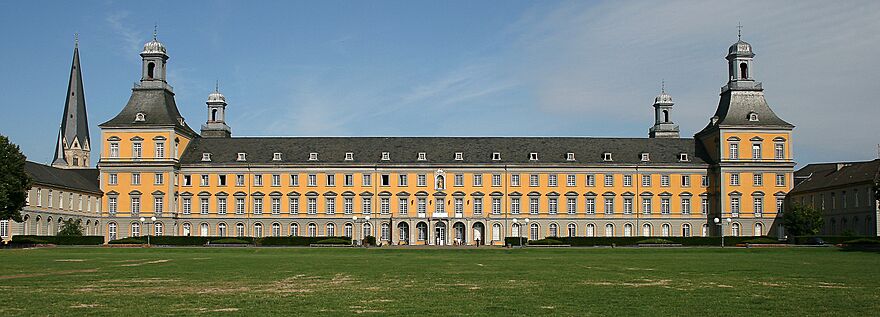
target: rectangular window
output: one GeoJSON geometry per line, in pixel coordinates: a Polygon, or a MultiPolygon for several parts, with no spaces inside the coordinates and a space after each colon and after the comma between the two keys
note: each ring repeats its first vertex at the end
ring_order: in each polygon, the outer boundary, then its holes
{"type": "Polygon", "coordinates": [[[519,214],[520,212],[520,198],[513,197],[515,198],[511,198],[511,214],[519,214]]]}
{"type": "Polygon", "coordinates": [[[390,198],[385,197],[381,197],[383,198],[380,198],[380,212],[383,216],[384,215],[390,214],[390,198]]]}
{"type": "Polygon", "coordinates": [[[313,215],[317,214],[317,199],[313,197],[309,197],[308,199],[307,197],[307,214],[309,215],[313,215]]]}
{"type": "Polygon", "coordinates": [[[761,144],[757,144],[757,143],[752,145],[752,158],[755,159],[761,159],[762,157],[761,144]]]}
{"type": "Polygon", "coordinates": [[[604,200],[604,213],[607,214],[613,214],[614,208],[614,198],[612,197],[605,197],[604,200]]]}
{"type": "Polygon", "coordinates": [[[108,207],[109,213],[114,214],[117,212],[117,198],[115,197],[108,197],[108,207]]]}
{"type": "Polygon", "coordinates": [[[131,176],[131,181],[132,185],[140,185],[141,183],[140,173],[132,173],[131,176]]]}
{"type": "MultiPolygon", "coordinates": [[[[516,187],[520,186],[520,175],[518,174],[511,174],[510,177],[510,182],[512,187],[516,187]]],[[[500,181],[500,175],[499,177],[499,183],[500,181]]]]}
{"type": "Polygon", "coordinates": [[[253,201],[253,214],[258,215],[262,214],[263,210],[263,199],[261,198],[254,198],[253,201]]]}
{"type": "Polygon", "coordinates": [[[133,158],[137,159],[142,158],[142,144],[139,142],[134,142],[132,145],[132,154],[133,158]]]}
{"type": "Polygon", "coordinates": [[[207,215],[209,210],[209,199],[207,198],[200,198],[200,214],[205,215],[207,215]]]}
{"type": "Polygon", "coordinates": [[[327,174],[326,177],[327,186],[331,186],[329,187],[335,186],[335,174],[327,174]]]}
{"type": "Polygon", "coordinates": [[[226,186],[226,181],[227,179],[226,175],[218,175],[218,185],[221,186],[226,186]]]}
{"type": "Polygon", "coordinates": [[[443,198],[435,198],[435,208],[434,212],[437,213],[445,213],[445,199],[443,198]]]}
{"type": "Polygon", "coordinates": [[[558,199],[556,198],[548,198],[548,213],[551,215],[556,215],[558,212],[558,199]]]}
{"type": "Polygon", "coordinates": [[[328,215],[334,215],[335,213],[335,197],[328,197],[326,198],[325,199],[325,213],[328,215]]]}
{"type": "Polygon", "coordinates": [[[344,186],[350,187],[353,186],[354,181],[353,178],[353,174],[345,174],[344,177],[344,186]]]}
{"type": "Polygon", "coordinates": [[[492,186],[495,187],[500,187],[501,185],[501,175],[499,174],[493,174],[492,177],[492,186]]]}
{"type": "Polygon", "coordinates": [[[312,186],[310,187],[317,186],[317,175],[315,174],[309,174],[307,177],[307,186],[312,186]]]}
{"type": "Polygon", "coordinates": [[[661,186],[664,187],[669,187],[670,185],[670,179],[669,175],[661,175],[661,186]]]}
{"type": "Polygon", "coordinates": [[[642,198],[642,210],[643,214],[651,214],[652,210],[652,199],[650,198],[642,198]]]}
{"type": "Polygon", "coordinates": [[[576,212],[576,204],[577,202],[576,198],[572,197],[567,197],[567,213],[570,214],[575,214],[576,212]]]}
{"type": "Polygon", "coordinates": [[[390,175],[388,174],[384,174],[380,175],[380,186],[390,186],[390,175]]]}
{"type": "Polygon", "coordinates": [[[223,197],[218,197],[217,200],[217,210],[219,215],[226,215],[227,213],[227,198],[223,197]]]}
{"type": "Polygon", "coordinates": [[[477,197],[473,199],[473,214],[476,215],[482,215],[483,213],[483,201],[481,197],[477,197]]]}
{"type": "Polygon", "coordinates": [[[691,185],[691,176],[689,175],[682,175],[681,177],[681,181],[682,187],[690,187],[691,185]]]}
{"type": "Polygon", "coordinates": [[[739,176],[741,176],[737,173],[730,173],[730,185],[733,186],[737,186],[740,184],[740,180],[739,176]]]}
{"type": "Polygon", "coordinates": [[[482,174],[474,174],[473,177],[473,186],[476,187],[481,187],[482,185],[482,174]]]}
{"type": "Polygon", "coordinates": [[[455,215],[460,218],[463,214],[463,198],[455,198],[454,201],[454,209],[455,215]]]}
{"type": "Polygon", "coordinates": [[[295,215],[299,213],[299,198],[297,197],[291,197],[287,200],[289,200],[289,213],[295,215]]]}
{"type": "Polygon", "coordinates": [[[759,173],[754,173],[753,176],[753,185],[756,186],[763,186],[763,174],[759,173]]]}
{"type": "Polygon", "coordinates": [[[406,198],[399,198],[398,201],[398,211],[399,215],[407,215],[408,213],[408,199],[406,198]]]}
{"type": "Polygon", "coordinates": [[[280,186],[281,180],[280,175],[278,174],[274,174],[272,175],[271,176],[271,184],[273,187],[277,187],[280,186]]]}
{"type": "Polygon", "coordinates": [[[372,175],[370,174],[363,174],[362,177],[362,186],[368,187],[373,185],[370,184],[372,183],[371,178],[372,175]]]}
{"type": "Polygon", "coordinates": [[[761,197],[754,197],[753,201],[754,207],[755,217],[761,217],[763,213],[763,198],[761,197]]]}
{"type": "Polygon", "coordinates": [[[785,186],[785,181],[786,179],[785,174],[776,174],[776,186],[785,186]]]}
{"type": "Polygon", "coordinates": [[[235,198],[235,204],[236,202],[235,211],[236,215],[243,215],[245,212],[245,199],[240,197],[236,197],[238,198],[235,198]]]}
{"type": "Polygon", "coordinates": [[[777,197],[776,200],[776,210],[778,213],[782,213],[784,209],[784,198],[782,197],[777,197]]]}
{"type": "Polygon", "coordinates": [[[567,187],[572,187],[576,186],[576,175],[572,174],[570,174],[566,176],[566,183],[567,187]]]}
{"type": "Polygon", "coordinates": [[[280,214],[281,210],[280,199],[279,197],[272,197],[271,200],[271,214],[276,215],[280,214]]]}
{"type": "Polygon", "coordinates": [[[556,187],[558,184],[558,175],[556,174],[552,174],[548,175],[548,186],[552,187],[556,187]]]}
{"type": "Polygon", "coordinates": [[[417,177],[417,186],[421,187],[425,187],[426,185],[426,180],[427,178],[425,174],[418,174],[417,177]]]}
{"type": "Polygon", "coordinates": [[[691,213],[691,202],[690,198],[687,198],[685,197],[681,199],[681,213],[686,215],[691,213]]]}
{"type": "Polygon", "coordinates": [[[464,180],[464,175],[462,174],[455,174],[454,177],[454,186],[458,187],[463,186],[464,180]]]}
{"type": "Polygon", "coordinates": [[[263,184],[263,175],[257,174],[252,176],[255,178],[254,179],[254,186],[262,186],[263,184]]]}
{"type": "Polygon", "coordinates": [[[109,151],[109,156],[112,158],[118,158],[119,156],[119,143],[115,142],[111,142],[110,144],[109,151]]]}
{"type": "Polygon", "coordinates": [[[595,214],[595,198],[590,197],[585,199],[585,213],[589,215],[591,215],[595,214]]]}
{"type": "Polygon", "coordinates": [[[734,217],[738,217],[738,215],[740,211],[740,199],[737,197],[731,197],[730,200],[730,206],[731,216],[734,217]]]}
{"type": "Polygon", "coordinates": [[[596,186],[595,185],[595,175],[591,174],[587,174],[586,177],[585,186],[590,187],[596,186]]]}
{"type": "Polygon", "coordinates": [[[398,186],[403,187],[409,186],[408,185],[408,183],[407,174],[399,174],[398,177],[398,186]]]}
{"type": "Polygon", "coordinates": [[[732,159],[738,159],[738,143],[730,143],[729,146],[729,158],[732,159]]]}
{"type": "Polygon", "coordinates": [[[426,198],[418,198],[417,204],[417,211],[420,217],[424,216],[426,212],[427,208],[427,203],[426,198]]]}
{"type": "Polygon", "coordinates": [[[164,142],[157,142],[155,145],[155,157],[158,158],[163,158],[165,157],[164,142]]]}
{"type": "Polygon", "coordinates": [[[348,215],[353,214],[353,198],[349,197],[345,197],[344,200],[344,213],[348,215]]]}
{"type": "Polygon", "coordinates": [[[612,187],[614,184],[614,179],[613,175],[604,175],[604,183],[605,187],[612,187]]]}
{"type": "Polygon", "coordinates": [[[244,186],[245,181],[245,177],[246,176],[239,174],[237,175],[236,176],[236,186],[240,186],[238,187],[244,186]]]}
{"type": "Polygon", "coordinates": [[[670,198],[661,198],[661,214],[665,215],[669,215],[670,213],[670,198]]]}
{"type": "Polygon", "coordinates": [[[157,213],[163,213],[164,201],[163,197],[154,197],[154,212],[157,213]]]}
{"type": "Polygon", "coordinates": [[[628,174],[623,176],[623,186],[627,187],[631,187],[632,185],[632,180],[633,176],[628,174]]]}
{"type": "Polygon", "coordinates": [[[117,185],[118,183],[118,175],[115,173],[112,173],[108,174],[108,184],[111,185],[117,185]]]}
{"type": "Polygon", "coordinates": [[[709,187],[709,177],[706,175],[701,175],[701,186],[704,187],[709,187]]]}
{"type": "Polygon", "coordinates": [[[372,202],[371,198],[365,197],[366,198],[362,198],[362,213],[365,214],[370,214],[372,211],[372,202]]]}
{"type": "Polygon", "coordinates": [[[499,198],[493,197],[492,200],[492,214],[497,215],[501,214],[501,199],[499,198]]]}
{"type": "Polygon", "coordinates": [[[204,187],[209,186],[209,175],[200,175],[200,186],[204,187]]]}
{"type": "Polygon", "coordinates": [[[290,174],[289,177],[289,182],[290,186],[295,187],[299,186],[299,179],[298,174],[290,174]]]}
{"type": "Polygon", "coordinates": [[[134,214],[138,214],[140,211],[140,198],[138,197],[131,197],[131,213],[134,214]]]}
{"type": "Polygon", "coordinates": [[[775,159],[784,159],[784,144],[782,143],[776,143],[774,147],[774,153],[775,159]]]}
{"type": "Polygon", "coordinates": [[[701,214],[707,214],[709,209],[709,202],[708,198],[704,197],[701,197],[701,214]]]}
{"type": "Polygon", "coordinates": [[[643,174],[642,176],[641,174],[642,186],[643,187],[650,187],[651,185],[651,175],[647,174],[643,174]]]}
{"type": "Polygon", "coordinates": [[[530,197],[529,200],[529,213],[532,214],[538,214],[539,206],[539,198],[535,197],[530,197]]]}
{"type": "Polygon", "coordinates": [[[530,176],[529,174],[529,186],[532,187],[538,187],[539,185],[539,175],[535,174],[531,174],[530,176]]]}
{"type": "Polygon", "coordinates": [[[633,210],[633,199],[631,198],[624,198],[624,214],[632,214],[633,210]]]}

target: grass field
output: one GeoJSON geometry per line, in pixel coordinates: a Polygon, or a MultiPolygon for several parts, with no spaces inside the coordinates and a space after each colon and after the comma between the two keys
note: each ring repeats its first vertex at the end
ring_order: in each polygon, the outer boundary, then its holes
{"type": "Polygon", "coordinates": [[[872,316],[880,312],[880,253],[848,252],[833,248],[738,249],[701,248],[643,249],[631,248],[603,249],[407,249],[209,248],[163,248],[141,249],[92,248],[56,248],[23,250],[0,250],[0,314],[5,315],[332,315],[565,315],[580,316],[603,315],[701,315],[705,316],[814,315],[872,316]]]}

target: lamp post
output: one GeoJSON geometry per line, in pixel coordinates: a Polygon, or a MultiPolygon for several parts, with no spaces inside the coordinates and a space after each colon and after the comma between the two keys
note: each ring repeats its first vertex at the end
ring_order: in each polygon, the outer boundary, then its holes
{"type": "Polygon", "coordinates": [[[521,247],[521,240],[520,235],[521,237],[520,230],[518,227],[518,218],[512,218],[513,226],[517,227],[517,235],[518,241],[521,247]]]}
{"type": "MultiPolygon", "coordinates": [[[[716,216],[713,220],[716,225],[720,227],[721,231],[721,246],[723,249],[725,245],[724,242],[724,230],[723,221],[717,217],[716,216]]],[[[729,223],[733,220],[729,217],[724,220],[728,223],[729,223]]]]}
{"type": "MultiPolygon", "coordinates": [[[[147,242],[147,246],[150,246],[150,235],[152,234],[151,230],[148,229],[147,242]]],[[[154,224],[157,219],[154,215],[150,219],[151,222],[147,223],[148,224],[151,226],[154,224]]],[[[139,220],[143,226],[144,225],[146,224],[144,223],[146,219],[144,217],[140,217],[139,220]]]]}
{"type": "MultiPolygon", "coordinates": [[[[525,223],[527,231],[528,230],[530,230],[529,225],[530,220],[529,218],[525,218],[525,223]]],[[[523,245],[522,242],[521,237],[520,239],[520,243],[521,247],[523,245]]],[[[527,234],[527,238],[529,237],[527,234]]]]}

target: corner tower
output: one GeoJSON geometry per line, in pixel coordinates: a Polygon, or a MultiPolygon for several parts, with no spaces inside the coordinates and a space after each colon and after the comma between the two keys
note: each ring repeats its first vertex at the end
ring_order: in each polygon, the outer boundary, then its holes
{"type": "Polygon", "coordinates": [[[81,71],[77,37],[75,44],[64,110],[54,156],[52,166],[62,168],[88,168],[90,164],[90,141],[82,76],[81,71]]]}
{"type": "Polygon", "coordinates": [[[766,102],[762,84],[755,80],[752,61],[755,56],[752,46],[740,38],[729,47],[727,56],[729,80],[721,89],[720,100],[715,113],[706,127],[696,134],[695,138],[705,149],[710,159],[710,197],[711,211],[707,219],[715,230],[716,235],[720,233],[713,223],[715,217],[722,219],[730,218],[731,222],[722,221],[725,235],[736,234],[745,229],[761,230],[761,235],[784,236],[779,216],[784,209],[784,197],[793,185],[793,169],[795,164],[791,147],[791,136],[794,126],[778,117],[766,102]]]}
{"type": "Polygon", "coordinates": [[[209,95],[206,103],[208,108],[208,118],[206,124],[201,126],[201,136],[208,138],[215,138],[219,137],[223,138],[227,138],[231,137],[231,129],[225,122],[225,112],[227,104],[225,97],[222,93],[219,92],[219,84],[215,87],[215,91],[210,94],[209,95]]]}
{"type": "Polygon", "coordinates": [[[678,125],[672,122],[670,117],[673,105],[674,105],[672,97],[665,92],[665,83],[661,85],[661,93],[656,97],[653,105],[655,112],[655,125],[649,129],[649,138],[678,138],[680,137],[678,125]]]}

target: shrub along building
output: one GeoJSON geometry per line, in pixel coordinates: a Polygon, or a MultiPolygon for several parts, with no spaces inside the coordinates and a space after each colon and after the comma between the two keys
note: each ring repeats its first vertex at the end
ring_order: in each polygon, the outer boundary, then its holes
{"type": "Polygon", "coordinates": [[[792,181],[791,133],[793,126],[777,117],[764,100],[762,85],[751,77],[752,47],[741,39],[730,47],[727,57],[729,81],[723,88],[716,113],[694,138],[680,138],[678,126],[672,121],[673,98],[663,90],[654,100],[655,121],[648,138],[538,137],[234,137],[225,121],[227,100],[217,89],[207,97],[208,120],[197,134],[177,111],[173,89],[166,81],[168,55],[165,46],[154,37],[142,50],[142,80],[132,89],[131,98],[117,116],[101,124],[100,187],[104,193],[101,220],[104,234],[110,239],[148,234],[212,236],[349,236],[357,240],[373,235],[384,244],[501,244],[506,236],[539,239],[549,236],[692,236],[725,235],[780,235],[778,216],[792,181]],[[730,223],[717,228],[712,218],[732,218],[730,223]],[[157,217],[155,222],[141,223],[140,218],[157,217]]]}
{"type": "Polygon", "coordinates": [[[824,214],[824,224],[821,234],[828,235],[842,235],[849,234],[856,235],[877,236],[879,231],[877,219],[880,214],[880,206],[877,195],[880,185],[880,158],[870,161],[810,164],[795,172],[797,184],[789,195],[790,203],[806,206],[818,209],[824,214]]]}

